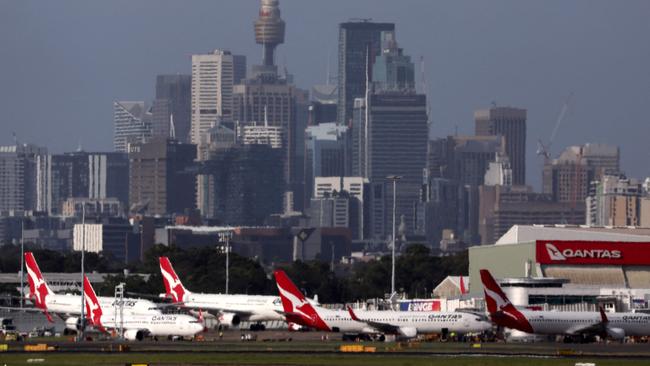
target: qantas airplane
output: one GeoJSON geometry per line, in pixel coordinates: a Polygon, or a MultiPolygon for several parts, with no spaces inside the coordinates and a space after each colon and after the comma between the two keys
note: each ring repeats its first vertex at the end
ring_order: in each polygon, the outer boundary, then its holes
{"type": "Polygon", "coordinates": [[[534,334],[561,335],[572,337],[581,337],[597,335],[621,340],[628,336],[650,336],[650,314],[634,313],[614,313],[606,314],[601,307],[600,312],[575,312],[541,311],[520,310],[513,305],[492,276],[488,270],[482,269],[480,273],[485,293],[485,299],[490,317],[496,325],[534,334]]]}
{"type": "MultiPolygon", "coordinates": [[[[25,252],[25,260],[30,290],[29,299],[33,301],[37,309],[42,310],[49,322],[53,322],[50,313],[60,314],[66,316],[76,314],[80,314],[81,296],[77,295],[64,295],[56,294],[52,291],[43,277],[41,272],[32,252],[25,252]]],[[[148,300],[127,298],[122,301],[124,305],[123,310],[125,314],[162,314],[157,304],[148,300]]],[[[103,308],[109,309],[112,313],[117,305],[115,299],[110,297],[98,297],[99,302],[103,308]]],[[[78,325],[79,317],[68,317],[66,320],[66,328],[76,330],[78,325]]]]}
{"type": "Polygon", "coordinates": [[[175,271],[168,257],[160,257],[159,262],[167,296],[172,298],[174,302],[185,307],[217,312],[221,324],[228,326],[238,326],[242,320],[258,323],[251,324],[251,330],[264,330],[265,326],[259,323],[263,321],[285,320],[282,314],[282,307],[280,298],[276,296],[250,295],[212,294],[195,293],[191,292],[184,287],[175,271]]]}
{"type": "Polygon", "coordinates": [[[105,332],[109,329],[118,329],[121,325],[124,329],[124,337],[128,340],[136,340],[140,341],[149,336],[154,337],[162,336],[165,337],[172,336],[193,337],[204,329],[203,324],[197,319],[189,315],[181,314],[164,314],[142,315],[125,314],[122,319],[114,313],[104,315],[101,305],[87,277],[84,277],[84,287],[86,312],[93,326],[103,332],[105,332]]]}
{"type": "Polygon", "coordinates": [[[326,309],[319,306],[314,306],[308,302],[300,291],[282,270],[276,270],[274,274],[287,321],[314,328],[318,330],[332,332],[379,334],[392,334],[405,338],[411,338],[423,333],[434,333],[455,332],[460,334],[477,333],[492,329],[492,324],[483,316],[471,313],[457,312],[413,312],[391,311],[353,311],[349,306],[347,311],[326,309]]]}

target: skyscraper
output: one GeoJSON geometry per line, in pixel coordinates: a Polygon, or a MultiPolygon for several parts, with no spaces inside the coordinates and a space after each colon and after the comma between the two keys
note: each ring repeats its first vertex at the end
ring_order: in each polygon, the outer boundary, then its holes
{"type": "Polygon", "coordinates": [[[495,161],[497,156],[505,153],[503,137],[499,136],[447,136],[449,137],[431,140],[427,165],[428,174],[434,178],[452,179],[463,185],[479,186],[484,184],[485,176],[491,162],[495,161]]]}
{"type": "Polygon", "coordinates": [[[74,197],[86,197],[88,193],[88,158],[86,153],[82,152],[76,152],[72,153],[43,155],[37,157],[37,180],[38,184],[37,195],[37,210],[53,215],[61,215],[63,202],[67,199],[74,197]]]}
{"type": "Polygon", "coordinates": [[[88,153],[88,198],[99,200],[111,198],[115,198],[119,200],[123,207],[128,208],[129,200],[129,161],[128,154],[124,153],[107,153],[100,152],[96,153],[88,153]]]}
{"type": "Polygon", "coordinates": [[[140,101],[116,101],[113,103],[114,117],[114,149],[118,152],[127,152],[129,143],[138,142],[143,142],[150,138],[152,133],[151,126],[151,115],[146,112],[144,102],[140,101]]]}
{"type": "Polygon", "coordinates": [[[605,175],[599,180],[591,182],[590,196],[586,198],[586,224],[592,226],[639,226],[641,222],[641,208],[647,193],[643,189],[640,181],[633,178],[627,178],[622,175],[605,175]]]}
{"type": "MultiPolygon", "coordinates": [[[[353,130],[359,131],[360,141],[352,145],[359,147],[357,167],[352,171],[359,171],[361,176],[369,179],[371,184],[387,182],[386,177],[392,175],[403,176],[398,184],[397,195],[397,218],[404,216],[408,232],[412,232],[414,223],[414,205],[419,200],[423,179],[423,172],[426,164],[428,133],[428,128],[426,106],[426,96],[418,94],[392,93],[370,94],[368,107],[363,103],[359,104],[359,108],[369,108],[368,115],[368,120],[354,121],[353,130]]],[[[386,202],[392,202],[392,188],[385,187],[385,194],[386,202]]],[[[381,233],[374,233],[378,239],[381,233]]],[[[355,115],[365,115],[365,113],[355,113],[355,115]]],[[[388,218],[385,222],[392,222],[388,218]]],[[[383,214],[388,217],[390,213],[383,214]]]]}
{"type": "Polygon", "coordinates": [[[372,67],[375,57],[381,52],[381,31],[394,32],[396,26],[392,23],[375,23],[368,20],[356,22],[344,22],[339,25],[338,64],[338,122],[347,125],[352,117],[355,98],[363,97],[366,90],[366,74],[367,66],[372,67]]]}
{"type": "Polygon", "coordinates": [[[252,144],[248,145],[238,144],[222,148],[215,152],[209,159],[201,161],[200,173],[204,176],[212,178],[206,181],[212,183],[206,186],[206,190],[210,190],[206,196],[205,208],[213,211],[204,213],[205,216],[217,218],[222,224],[231,225],[263,225],[266,218],[271,214],[280,212],[282,205],[282,197],[284,182],[281,174],[282,166],[282,149],[274,148],[269,144],[252,144]]]}
{"type": "Polygon", "coordinates": [[[563,151],[558,158],[546,162],[543,169],[542,184],[543,192],[551,194],[556,201],[563,202],[571,202],[581,206],[588,194],[591,182],[595,180],[600,180],[606,174],[615,175],[619,173],[619,147],[602,144],[586,144],[581,146],[570,146],[563,151]]]}
{"type": "Polygon", "coordinates": [[[0,146],[0,211],[9,210],[32,210],[36,209],[37,198],[36,161],[38,156],[46,154],[47,149],[33,145],[16,143],[15,145],[9,146],[0,146]]]}
{"type": "Polygon", "coordinates": [[[305,131],[306,137],[305,174],[305,185],[306,199],[312,198],[314,184],[316,177],[345,177],[346,169],[347,126],[338,126],[336,123],[331,122],[309,127],[305,131]]]}
{"type": "MultiPolygon", "coordinates": [[[[191,75],[186,75],[178,74],[176,75],[158,75],[156,79],[156,100],[165,100],[169,101],[170,114],[173,116],[173,121],[176,140],[183,142],[190,142],[191,116],[191,75]]],[[[169,128],[169,122],[167,119],[167,128],[169,128]]],[[[154,120],[157,120],[157,116],[154,116],[154,120]]]]}
{"type": "MultiPolygon", "coordinates": [[[[260,9],[259,18],[255,23],[255,34],[257,43],[262,44],[264,53],[261,65],[253,65],[252,74],[239,85],[234,85],[234,107],[233,120],[238,122],[242,128],[249,125],[261,125],[262,123],[271,127],[280,127],[282,131],[282,148],[284,180],[286,184],[286,195],[302,199],[302,191],[304,184],[304,178],[302,174],[303,161],[301,157],[304,150],[304,131],[307,121],[308,93],[291,84],[289,75],[285,73],[281,75],[277,73],[277,67],[273,62],[273,53],[276,46],[284,41],[284,23],[280,18],[280,13],[277,0],[262,0],[260,9]]],[[[303,203],[299,201],[293,205],[301,209],[303,203]]]]}
{"type": "MultiPolygon", "coordinates": [[[[354,106],[354,118],[352,125],[352,175],[367,178],[376,194],[384,198],[386,207],[393,202],[393,190],[386,185],[388,176],[402,176],[398,184],[396,203],[397,207],[396,220],[403,220],[406,226],[406,233],[413,233],[415,229],[415,207],[420,198],[427,155],[428,129],[428,120],[425,95],[415,93],[413,73],[404,72],[400,81],[392,77],[390,70],[413,67],[398,49],[392,30],[380,33],[382,43],[386,48],[381,49],[381,54],[393,56],[377,59],[372,69],[376,69],[378,62],[382,65],[364,98],[356,98],[354,106]]],[[[379,220],[375,211],[380,205],[373,203],[373,228],[379,228],[379,220]]],[[[392,213],[384,211],[384,223],[399,225],[392,222],[392,213]]],[[[371,233],[376,239],[384,238],[385,233],[375,232],[371,233]]],[[[368,23],[361,23],[366,28],[368,23]]],[[[384,225],[385,230],[391,226],[384,225]]],[[[368,74],[373,73],[367,68],[368,74]]]]}
{"type": "Polygon", "coordinates": [[[235,82],[235,74],[241,77],[241,71],[235,71],[236,66],[245,68],[245,58],[243,64],[240,57],[235,63],[235,57],[230,51],[218,49],[209,54],[192,55],[191,129],[191,143],[200,144],[202,134],[215,125],[218,118],[222,120],[231,120],[233,111],[233,86],[235,82]]]}
{"type": "Polygon", "coordinates": [[[37,203],[37,210],[53,215],[61,214],[63,203],[70,198],[82,198],[99,200],[111,198],[119,200],[123,207],[128,206],[128,184],[129,180],[128,165],[128,158],[126,153],[92,153],[77,151],[72,153],[40,155],[36,159],[37,203]]]}
{"type": "Polygon", "coordinates": [[[415,90],[414,65],[411,61],[410,56],[404,55],[402,49],[398,47],[394,32],[390,31],[381,32],[382,52],[376,57],[372,70],[372,80],[375,90],[399,91],[400,90],[415,90]]]}
{"type": "Polygon", "coordinates": [[[526,126],[527,110],[508,107],[493,107],[493,108],[475,111],[475,134],[479,136],[496,135],[502,135],[505,139],[505,151],[511,162],[514,185],[525,185],[526,175],[526,126]]]}
{"type": "Polygon", "coordinates": [[[196,184],[195,175],[191,172],[191,168],[197,155],[196,146],[165,138],[155,138],[149,142],[132,144],[129,149],[130,171],[130,179],[129,200],[132,206],[145,207],[147,213],[154,215],[164,215],[176,213],[183,213],[188,209],[196,208],[196,184]]]}

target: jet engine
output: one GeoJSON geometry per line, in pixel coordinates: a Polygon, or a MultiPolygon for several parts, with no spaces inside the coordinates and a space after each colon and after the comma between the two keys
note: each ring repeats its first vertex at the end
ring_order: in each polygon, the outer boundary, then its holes
{"type": "Polygon", "coordinates": [[[618,340],[625,338],[625,330],[621,328],[607,328],[607,335],[612,338],[618,340]]]}
{"type": "Polygon", "coordinates": [[[67,330],[71,330],[76,331],[80,330],[81,326],[80,318],[78,317],[70,317],[65,320],[65,327],[67,330]]]}
{"type": "Polygon", "coordinates": [[[221,325],[230,327],[234,327],[238,326],[241,322],[241,320],[240,316],[234,313],[221,313],[218,318],[221,325]]]}
{"type": "Polygon", "coordinates": [[[124,332],[124,338],[131,341],[138,340],[136,341],[141,341],[144,339],[145,335],[145,331],[141,330],[133,329],[129,329],[124,332]]]}

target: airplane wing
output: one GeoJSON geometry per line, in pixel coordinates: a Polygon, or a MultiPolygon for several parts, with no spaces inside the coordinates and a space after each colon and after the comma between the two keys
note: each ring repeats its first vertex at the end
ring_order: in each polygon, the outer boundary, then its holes
{"type": "Polygon", "coordinates": [[[254,312],[250,311],[245,311],[238,309],[227,308],[217,307],[213,307],[209,308],[201,308],[208,311],[212,310],[223,313],[233,313],[238,315],[241,317],[248,317],[254,314],[254,312]]]}
{"type": "Polygon", "coordinates": [[[10,307],[0,306],[0,310],[14,311],[17,312],[43,312],[43,310],[38,308],[30,307],[22,307],[24,308],[16,307],[10,307]]]}
{"type": "Polygon", "coordinates": [[[567,332],[572,335],[585,334],[597,335],[601,335],[607,334],[608,320],[603,308],[600,309],[601,318],[601,322],[596,322],[591,324],[577,325],[569,329],[567,332]]]}
{"type": "Polygon", "coordinates": [[[477,320],[488,321],[489,321],[489,318],[485,313],[478,311],[466,309],[456,309],[455,312],[462,313],[470,314],[476,316],[477,318],[477,320]]]}
{"type": "MultiPolygon", "coordinates": [[[[28,312],[43,313],[47,319],[50,323],[53,323],[54,321],[51,316],[49,311],[37,308],[30,307],[28,308],[22,307],[24,308],[16,307],[0,307],[0,310],[12,311],[17,312],[28,312]]],[[[60,315],[55,313],[55,315],[59,315],[59,318],[63,319],[60,315]]]]}
{"type": "Polygon", "coordinates": [[[358,318],[350,306],[347,307],[347,308],[352,320],[364,323],[381,333],[392,334],[400,334],[400,327],[387,323],[379,322],[375,321],[365,320],[358,318]]]}

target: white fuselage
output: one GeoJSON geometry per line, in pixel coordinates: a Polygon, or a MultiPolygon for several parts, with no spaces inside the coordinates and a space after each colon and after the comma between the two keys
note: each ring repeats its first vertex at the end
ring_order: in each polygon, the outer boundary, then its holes
{"type": "MultiPolygon", "coordinates": [[[[54,294],[46,296],[46,305],[49,312],[60,314],[75,315],[79,315],[81,311],[81,295],[58,295],[54,294]]],[[[123,301],[123,312],[125,315],[142,314],[148,314],[153,315],[162,313],[160,309],[151,301],[143,299],[124,298],[123,301]]],[[[107,297],[98,297],[98,300],[104,312],[111,314],[115,311],[120,312],[119,299],[117,303],[115,298],[107,297]]]]}
{"type": "Polygon", "coordinates": [[[184,302],[184,306],[202,310],[226,313],[232,312],[251,315],[241,316],[244,320],[253,321],[264,321],[285,320],[282,315],[283,310],[280,298],[276,296],[250,295],[203,294],[197,293],[188,293],[184,302]]]}
{"type": "Polygon", "coordinates": [[[178,314],[138,315],[125,315],[123,319],[118,315],[109,314],[101,316],[101,322],[104,328],[113,329],[118,329],[123,326],[124,330],[141,330],[146,332],[150,336],[182,336],[187,337],[195,335],[203,330],[203,326],[200,321],[193,317],[188,315],[178,314]]]}
{"type": "MultiPolygon", "coordinates": [[[[559,334],[570,335],[582,333],[581,330],[603,322],[599,312],[564,312],[542,311],[521,311],[530,324],[535,334],[551,334],[555,335],[559,334]]],[[[608,321],[606,325],[608,329],[619,329],[623,331],[625,336],[646,336],[650,335],[650,314],[636,313],[606,313],[608,321]]]]}
{"type": "Polygon", "coordinates": [[[444,330],[461,334],[476,333],[492,329],[492,325],[488,320],[483,320],[477,315],[469,313],[455,312],[416,312],[394,311],[356,311],[355,315],[360,321],[353,320],[347,311],[337,310],[331,310],[319,308],[317,312],[330,329],[345,332],[378,333],[377,329],[361,321],[367,321],[390,324],[396,327],[415,329],[418,334],[427,333],[440,333],[444,330]]]}

